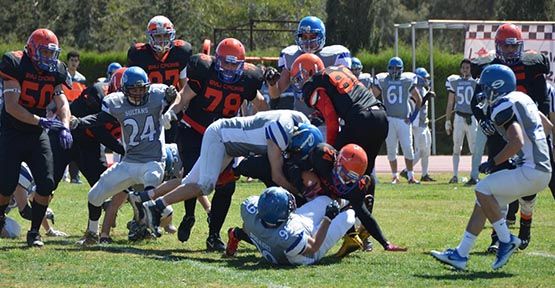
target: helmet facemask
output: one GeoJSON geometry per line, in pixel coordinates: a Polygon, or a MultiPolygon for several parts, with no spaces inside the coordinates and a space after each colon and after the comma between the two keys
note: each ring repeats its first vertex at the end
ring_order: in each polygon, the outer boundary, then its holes
{"type": "Polygon", "coordinates": [[[246,61],[240,59],[236,56],[232,55],[216,55],[216,65],[215,67],[218,73],[218,77],[222,82],[230,84],[235,83],[240,80],[243,74],[244,70],[244,62],[246,61]]]}

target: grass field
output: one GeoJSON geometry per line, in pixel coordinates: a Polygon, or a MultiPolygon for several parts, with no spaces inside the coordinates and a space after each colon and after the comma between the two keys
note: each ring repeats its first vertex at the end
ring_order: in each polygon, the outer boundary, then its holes
{"type": "MultiPolygon", "coordinates": [[[[433,260],[429,254],[430,250],[457,246],[474,202],[473,189],[457,185],[447,185],[448,175],[440,175],[438,184],[410,185],[404,184],[399,185],[381,184],[378,188],[375,215],[390,241],[410,247],[408,253],[385,252],[379,246],[369,253],[358,251],[341,260],[329,255],[316,266],[275,268],[261,261],[253,246],[242,243],[236,258],[226,258],[218,254],[204,252],[207,229],[204,213],[197,204],[197,222],[190,240],[182,244],[172,235],[165,235],[160,239],[131,244],[127,241],[125,224],[131,217],[130,205],[124,205],[113,233],[115,243],[83,249],[74,244],[80,237],[85,227],[87,215],[86,202],[87,185],[62,184],[51,206],[56,214],[56,227],[70,234],[69,238],[44,238],[46,245],[43,249],[27,249],[23,237],[15,240],[0,239],[0,287],[174,287],[381,287],[385,286],[404,287],[444,286],[473,287],[493,286],[500,287],[553,287],[555,283],[555,202],[548,190],[541,192],[535,210],[531,244],[527,249],[515,254],[507,265],[499,271],[492,271],[490,265],[495,257],[484,253],[489,241],[490,226],[480,236],[469,262],[468,271],[460,272],[448,268],[433,260]]],[[[234,196],[232,208],[223,229],[240,224],[239,203],[248,196],[259,193],[263,187],[260,183],[240,183],[234,196]]],[[[175,204],[175,225],[179,224],[184,207],[175,204]]],[[[11,213],[25,230],[30,226],[15,213],[11,213]]],[[[512,231],[518,233],[518,224],[512,231]]],[[[228,236],[223,233],[222,238],[226,241],[228,236]]],[[[338,250],[338,245],[328,255],[338,250]]],[[[381,177],[382,184],[387,179],[381,177]]]]}

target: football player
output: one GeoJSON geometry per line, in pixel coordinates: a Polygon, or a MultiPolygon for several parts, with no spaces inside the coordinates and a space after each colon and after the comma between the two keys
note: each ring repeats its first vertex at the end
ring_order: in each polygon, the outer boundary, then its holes
{"type": "MultiPolygon", "coordinates": [[[[515,74],[517,79],[516,90],[524,93],[528,95],[538,107],[538,110],[545,115],[549,115],[549,100],[545,75],[550,73],[549,62],[548,58],[543,54],[532,51],[524,52],[524,44],[521,30],[515,25],[510,23],[506,23],[498,27],[495,37],[496,55],[494,59],[488,63],[473,63],[472,67],[472,71],[474,78],[478,77],[484,68],[491,64],[501,64],[509,66],[515,74]]],[[[534,195],[530,195],[518,200],[521,206],[520,209],[520,223],[519,238],[523,240],[520,248],[523,249],[528,246],[530,239],[530,232],[533,210],[536,200],[534,195]]],[[[475,115],[484,115],[483,109],[475,109],[474,115],[480,119],[479,124],[484,132],[488,137],[487,141],[488,151],[488,158],[495,156],[505,144],[505,140],[494,129],[490,129],[492,124],[487,117],[475,115]]],[[[515,214],[518,209],[518,202],[510,205],[509,211],[507,215],[507,219],[516,220],[515,214]]],[[[550,182],[550,189],[555,189],[555,180],[550,182]]],[[[494,235],[491,243],[495,243],[496,239],[494,235]]],[[[504,165],[513,166],[506,163],[504,165]]]]}
{"type": "Polygon", "coordinates": [[[109,168],[94,185],[88,193],[89,222],[84,237],[77,243],[81,245],[91,245],[99,242],[98,225],[101,212],[101,206],[105,200],[133,185],[143,184],[146,190],[153,189],[162,182],[164,171],[164,162],[165,154],[163,150],[163,127],[160,120],[164,109],[169,105],[174,105],[178,93],[173,86],[168,86],[164,84],[150,84],[146,72],[138,66],[126,68],[121,80],[122,92],[111,93],[103,99],[101,112],[94,116],[85,117],[80,120],[85,126],[103,124],[116,119],[122,128],[122,137],[125,149],[125,155],[121,162],[116,163],[109,168]],[[86,123],[89,119],[92,123],[86,123]]]}
{"type": "MultiPolygon", "coordinates": [[[[448,92],[448,100],[446,110],[446,114],[445,129],[448,136],[452,134],[453,140],[453,153],[452,157],[453,165],[453,177],[449,180],[449,184],[458,183],[458,169],[463,142],[466,135],[468,147],[471,154],[474,154],[475,140],[477,136],[477,122],[472,113],[471,104],[471,100],[475,90],[477,81],[471,75],[471,62],[467,59],[463,59],[460,63],[460,75],[450,75],[446,81],[446,85],[448,92]],[[454,121],[452,125],[451,117],[453,110],[455,112],[454,121]]],[[[472,174],[470,181],[477,181],[472,174]]]]}
{"type": "Polygon", "coordinates": [[[297,209],[295,199],[291,193],[280,187],[271,187],[265,189],[260,196],[251,196],[241,204],[241,217],[243,221],[243,229],[262,255],[265,260],[272,264],[281,265],[308,265],[317,263],[337,242],[355,222],[354,211],[350,209],[340,212],[339,204],[327,196],[319,196],[310,202],[297,209]]]}
{"type": "Polygon", "coordinates": [[[369,89],[371,88],[372,79],[372,75],[368,73],[364,73],[362,72],[363,68],[362,62],[357,58],[355,57],[350,58],[352,59],[351,71],[364,86],[369,89]]]}
{"type": "Polygon", "coordinates": [[[408,184],[418,184],[414,177],[413,168],[414,151],[412,145],[412,131],[409,118],[411,110],[409,97],[414,99],[416,109],[420,109],[422,102],[422,98],[416,86],[418,79],[416,75],[412,73],[403,73],[403,69],[404,65],[402,59],[398,57],[394,57],[389,60],[387,69],[388,69],[387,75],[382,74],[384,77],[378,77],[372,87],[373,94],[377,97],[381,97],[386,109],[389,128],[385,142],[388,156],[392,172],[392,184],[400,183],[397,171],[397,165],[396,154],[399,141],[403,151],[407,172],[408,184]]]}
{"type": "Polygon", "coordinates": [[[480,172],[487,174],[495,170],[498,166],[517,154],[521,159],[514,169],[505,169],[489,175],[476,185],[476,203],[465,232],[458,247],[454,249],[448,249],[442,252],[436,251],[431,252],[433,257],[442,262],[458,269],[464,270],[467,264],[470,250],[473,246],[478,235],[484,227],[486,219],[490,221],[497,234],[499,245],[492,267],[495,271],[506,264],[512,254],[518,249],[522,240],[511,234],[507,225],[501,208],[522,197],[533,195],[547,187],[551,176],[551,168],[548,145],[542,122],[542,117],[531,97],[517,90],[517,81],[514,72],[508,66],[497,64],[490,64],[482,71],[478,84],[482,86],[485,99],[483,104],[487,105],[492,110],[490,119],[494,124],[496,129],[508,140],[499,153],[480,165],[480,172]]]}
{"type": "Polygon", "coordinates": [[[0,65],[0,76],[4,81],[4,104],[0,118],[1,123],[0,128],[0,171],[0,229],[3,225],[6,209],[18,183],[20,166],[23,161],[27,163],[34,177],[36,185],[36,194],[32,202],[32,213],[31,228],[27,234],[27,244],[32,247],[42,247],[44,244],[39,233],[39,229],[47,209],[49,200],[54,187],[52,151],[46,129],[58,130],[58,140],[65,149],[69,149],[73,141],[69,128],[70,113],[67,100],[62,89],[62,85],[71,86],[66,67],[58,58],[60,51],[57,36],[51,31],[47,29],[37,29],[29,36],[24,52],[19,51],[7,52],[2,58],[0,65]],[[45,119],[47,105],[52,101],[56,102],[58,119],[45,119]]]}
{"type": "MultiPolygon", "coordinates": [[[[178,202],[196,198],[200,196],[210,194],[214,188],[221,172],[232,162],[233,158],[255,154],[262,155],[267,154],[270,161],[272,177],[275,183],[289,190],[296,192],[296,188],[283,176],[283,164],[282,153],[288,151],[300,124],[309,122],[307,117],[299,112],[288,110],[276,110],[260,112],[253,116],[243,117],[237,117],[229,119],[220,119],[210,124],[203,135],[200,155],[191,170],[183,180],[181,185],[162,197],[143,203],[150,228],[155,232],[160,224],[161,213],[166,206],[178,202]]],[[[211,211],[216,211],[213,206],[211,211]]]]}
{"type": "MultiPolygon", "coordinates": [[[[201,153],[201,145],[203,136],[208,126],[215,121],[221,118],[228,118],[236,116],[244,100],[252,102],[255,110],[260,111],[268,110],[268,105],[259,90],[262,84],[263,78],[261,69],[245,61],[245,48],[239,40],[232,38],[226,38],[219,43],[213,57],[201,53],[191,57],[187,70],[189,80],[186,86],[181,90],[181,102],[166,113],[163,122],[167,127],[170,120],[174,120],[180,112],[184,111],[178,127],[178,133],[177,142],[184,168],[184,175],[190,172],[201,153]]],[[[209,233],[206,243],[208,251],[223,251],[225,246],[220,237],[220,231],[230,206],[232,196],[235,190],[234,177],[230,177],[231,169],[227,169],[221,176],[217,184],[209,216],[209,233]]],[[[183,242],[188,240],[195,221],[195,211],[196,199],[191,199],[185,202],[185,214],[178,230],[178,239],[183,242]]],[[[149,196],[142,194],[143,201],[151,200],[149,196]]]]}
{"type": "MultiPolygon", "coordinates": [[[[423,182],[434,182],[435,180],[430,177],[428,168],[429,158],[431,151],[431,133],[428,127],[428,105],[430,98],[435,97],[435,93],[430,90],[430,75],[424,67],[418,67],[415,71],[418,80],[417,81],[416,88],[423,97],[422,105],[420,109],[416,109],[414,102],[411,97],[411,108],[413,111],[410,118],[414,137],[415,158],[413,160],[413,166],[417,164],[421,159],[422,163],[422,175],[420,181],[423,182]]],[[[407,170],[403,169],[400,174],[402,176],[407,178],[407,170]]]]}
{"type": "MultiPolygon", "coordinates": [[[[192,49],[191,44],[183,40],[175,39],[176,33],[173,23],[165,16],[158,15],[154,17],[148,22],[146,31],[147,43],[137,43],[129,48],[127,58],[128,66],[138,66],[145,70],[151,83],[162,83],[168,85],[172,85],[179,90],[184,87],[187,80],[187,64],[192,53],[192,49]]],[[[165,135],[167,143],[175,143],[177,124],[173,124],[172,129],[166,131],[165,135]]]]}
{"type": "MultiPolygon", "coordinates": [[[[388,120],[382,103],[366,88],[362,85],[349,69],[343,66],[331,66],[325,69],[321,60],[313,54],[303,54],[295,60],[291,73],[291,81],[296,89],[302,92],[304,103],[322,113],[326,127],[326,142],[338,149],[349,143],[357,144],[364,149],[369,158],[366,175],[371,175],[375,165],[375,160],[388,133],[388,120]],[[344,122],[340,130],[339,123],[340,117],[344,122]]],[[[370,185],[370,193],[373,197],[375,190],[375,180],[370,185]]]]}
{"type": "MultiPolygon", "coordinates": [[[[300,20],[295,36],[295,45],[288,46],[281,51],[278,61],[278,68],[280,72],[271,66],[266,69],[264,77],[268,85],[269,94],[272,102],[281,101],[280,97],[290,86],[292,63],[301,55],[307,53],[315,54],[321,59],[325,67],[342,65],[348,68],[351,68],[351,55],[349,50],[345,47],[341,45],[337,45],[325,46],[326,38],[326,29],[324,23],[319,18],[312,16],[306,16],[300,20]]],[[[300,105],[295,105],[295,109],[303,112],[308,115],[312,113],[313,109],[308,109],[305,104],[301,101],[300,105]]]]}

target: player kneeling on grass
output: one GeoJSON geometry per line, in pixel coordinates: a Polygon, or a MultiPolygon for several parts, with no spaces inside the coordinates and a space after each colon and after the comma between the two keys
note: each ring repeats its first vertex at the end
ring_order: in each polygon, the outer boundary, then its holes
{"type": "Polygon", "coordinates": [[[353,226],[355,219],[354,211],[350,209],[340,213],[339,204],[327,196],[319,196],[308,203],[297,209],[294,196],[281,187],[271,187],[264,190],[260,197],[252,195],[241,204],[241,215],[243,222],[243,228],[252,242],[267,261],[273,264],[290,265],[307,265],[316,263],[325,256],[326,252],[340,240],[349,228],[353,226]]]}
{"type": "Polygon", "coordinates": [[[545,117],[539,111],[532,99],[526,94],[516,91],[516,78],[514,73],[508,66],[493,64],[484,69],[480,77],[479,84],[484,92],[484,109],[491,109],[491,118],[497,130],[503,135],[507,142],[503,149],[492,159],[480,165],[480,172],[488,174],[493,170],[495,166],[506,161],[517,154],[522,160],[514,170],[502,170],[489,175],[476,185],[476,203],[465,232],[458,247],[454,249],[448,249],[442,252],[436,251],[431,252],[432,256],[442,262],[461,270],[466,268],[470,251],[478,235],[482,230],[487,219],[491,222],[499,239],[499,245],[492,268],[498,269],[505,265],[511,256],[517,249],[522,242],[519,238],[511,234],[501,209],[516,199],[540,192],[547,186],[551,177],[551,167],[547,142],[542,122],[545,117]]]}

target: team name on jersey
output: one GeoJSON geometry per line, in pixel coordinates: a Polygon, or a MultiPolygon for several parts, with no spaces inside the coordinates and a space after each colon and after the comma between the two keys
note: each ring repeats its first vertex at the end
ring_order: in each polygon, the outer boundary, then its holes
{"type": "Polygon", "coordinates": [[[142,107],[144,108],[137,108],[130,110],[125,111],[125,116],[127,117],[142,114],[149,114],[149,109],[146,107],[142,107]]]}
{"type": "Polygon", "coordinates": [[[215,87],[230,91],[237,92],[241,93],[245,91],[245,90],[244,86],[239,86],[222,83],[213,79],[210,79],[209,81],[209,85],[215,87]]]}
{"type": "Polygon", "coordinates": [[[25,77],[27,79],[29,79],[37,81],[42,81],[53,82],[55,81],[55,77],[52,75],[39,75],[28,72],[26,72],[25,77]]]}
{"type": "Polygon", "coordinates": [[[147,66],[147,70],[151,71],[152,70],[164,69],[173,68],[179,68],[180,64],[179,62],[170,62],[172,63],[167,63],[151,64],[147,66]]]}

